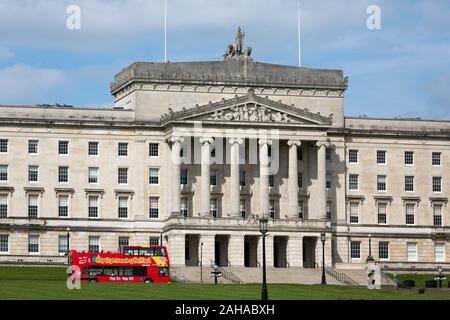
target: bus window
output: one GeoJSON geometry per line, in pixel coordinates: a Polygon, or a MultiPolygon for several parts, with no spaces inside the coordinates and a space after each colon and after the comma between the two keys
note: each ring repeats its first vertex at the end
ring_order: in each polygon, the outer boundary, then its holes
{"type": "Polygon", "coordinates": [[[147,267],[133,267],[133,275],[136,276],[146,276],[147,274],[147,267]]]}
{"type": "Polygon", "coordinates": [[[133,249],[131,248],[128,248],[124,249],[124,254],[125,256],[129,256],[133,255],[133,249]]]}
{"type": "Polygon", "coordinates": [[[118,276],[119,274],[119,268],[117,267],[105,267],[104,270],[104,275],[109,276],[118,276]]]}
{"type": "Polygon", "coordinates": [[[122,276],[133,276],[133,267],[119,267],[119,275],[122,276]]]}
{"type": "Polygon", "coordinates": [[[103,273],[103,267],[90,267],[89,270],[89,276],[93,276],[102,275],[103,273]]]}

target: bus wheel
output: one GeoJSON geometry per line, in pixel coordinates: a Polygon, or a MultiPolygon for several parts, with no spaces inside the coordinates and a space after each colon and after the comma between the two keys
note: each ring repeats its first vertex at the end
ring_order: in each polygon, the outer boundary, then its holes
{"type": "Polygon", "coordinates": [[[144,282],[144,283],[149,284],[153,283],[154,282],[150,279],[146,279],[144,282]]]}

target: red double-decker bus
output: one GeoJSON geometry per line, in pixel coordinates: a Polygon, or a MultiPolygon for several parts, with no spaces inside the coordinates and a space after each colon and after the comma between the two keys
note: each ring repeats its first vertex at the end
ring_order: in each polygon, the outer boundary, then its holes
{"type": "Polygon", "coordinates": [[[139,247],[135,246],[124,246],[121,253],[86,252],[70,251],[68,257],[68,263],[71,268],[73,274],[79,270],[80,274],[80,281],[85,282],[125,282],[166,283],[170,283],[170,275],[169,273],[170,265],[166,247],[162,246],[139,247]]]}

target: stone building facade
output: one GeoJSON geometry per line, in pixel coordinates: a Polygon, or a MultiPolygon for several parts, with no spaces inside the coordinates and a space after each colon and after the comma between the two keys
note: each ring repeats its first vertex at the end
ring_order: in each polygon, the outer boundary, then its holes
{"type": "Polygon", "coordinates": [[[222,266],[258,267],[261,262],[261,242],[257,219],[264,214],[270,217],[267,244],[268,265],[282,268],[293,267],[314,268],[322,256],[321,234],[325,232],[325,263],[338,267],[362,266],[369,254],[369,242],[374,259],[385,263],[408,262],[445,262],[449,260],[448,227],[450,220],[447,203],[450,186],[450,122],[401,119],[351,118],[344,116],[344,94],[349,84],[341,71],[301,68],[254,62],[250,57],[214,62],[164,63],[134,63],[117,74],[110,87],[115,103],[114,109],[85,109],[66,106],[0,106],[0,255],[63,255],[67,248],[81,250],[118,251],[121,245],[145,245],[162,243],[168,247],[171,261],[173,265],[196,265],[213,261],[222,266]]]}

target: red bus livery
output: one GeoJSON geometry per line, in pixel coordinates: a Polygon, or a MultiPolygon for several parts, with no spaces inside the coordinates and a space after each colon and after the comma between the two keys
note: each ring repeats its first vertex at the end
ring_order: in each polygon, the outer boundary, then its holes
{"type": "Polygon", "coordinates": [[[78,267],[81,273],[81,282],[140,282],[151,283],[155,282],[166,283],[170,283],[170,278],[169,271],[170,267],[169,258],[165,246],[138,247],[134,246],[124,246],[121,253],[85,252],[80,252],[73,250],[69,252],[68,264],[73,267],[73,274],[78,267]]]}

